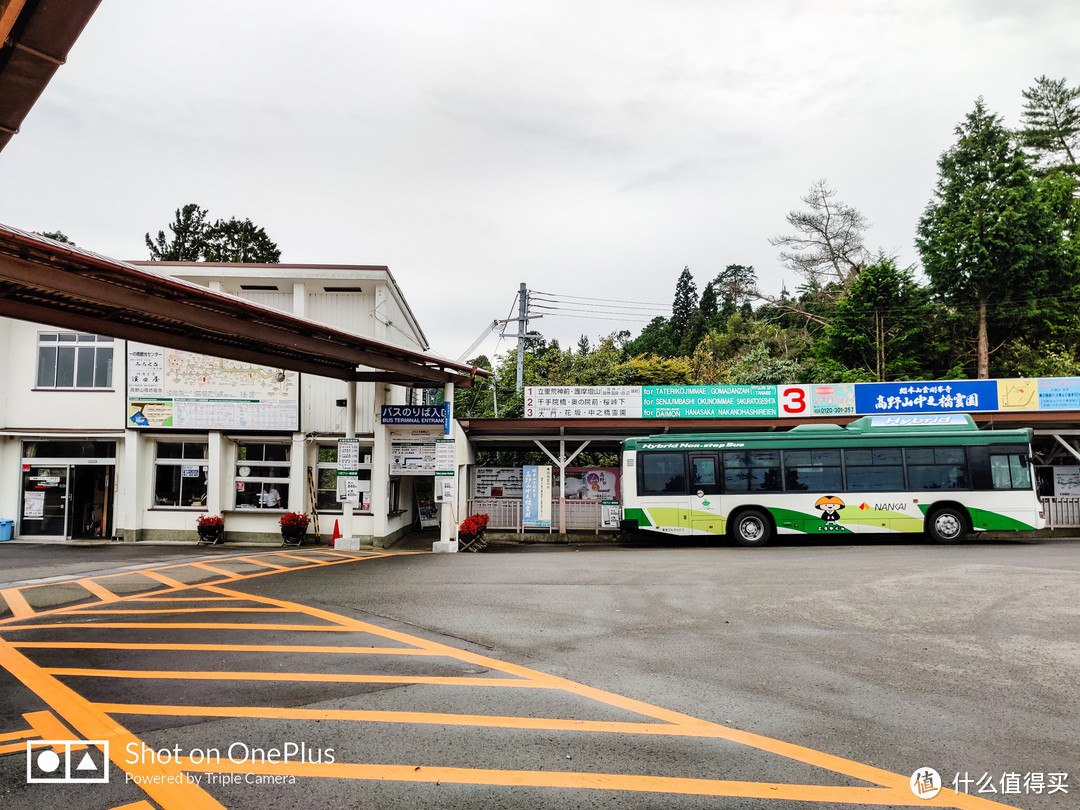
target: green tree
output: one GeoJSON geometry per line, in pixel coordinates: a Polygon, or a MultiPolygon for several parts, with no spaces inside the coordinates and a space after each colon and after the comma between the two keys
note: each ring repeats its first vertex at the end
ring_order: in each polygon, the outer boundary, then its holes
{"type": "Polygon", "coordinates": [[[702,292],[699,305],[699,312],[707,330],[718,326],[719,305],[714,281],[707,284],[702,292]]]}
{"type": "Polygon", "coordinates": [[[57,230],[58,231],[36,232],[40,235],[58,242],[75,246],[75,243],[65,234],[61,231],[57,230]]]}
{"type": "Polygon", "coordinates": [[[1080,87],[1068,88],[1065,79],[1052,80],[1043,75],[1037,79],[1035,85],[1021,92],[1025,100],[1022,116],[1023,124],[1021,135],[1023,144],[1034,152],[1040,168],[1048,170],[1060,169],[1077,174],[1077,156],[1080,152],[1080,108],[1077,103],[1080,98],[1080,87]]]}
{"type": "Polygon", "coordinates": [[[673,336],[673,341],[676,347],[681,344],[689,326],[693,315],[699,308],[699,300],[695,282],[687,265],[679,276],[676,286],[672,308],[671,325],[673,336]]]}
{"type": "Polygon", "coordinates": [[[161,229],[154,238],[145,233],[145,240],[152,261],[171,261],[194,262],[202,261],[244,263],[277,263],[280,259],[280,250],[261,227],[255,226],[250,219],[239,220],[234,217],[228,220],[217,219],[212,225],[207,223],[208,211],[192,202],[175,211],[174,221],[167,226],[172,234],[169,239],[161,229]]]}
{"type": "Polygon", "coordinates": [[[781,248],[779,256],[784,265],[803,277],[812,287],[820,287],[832,281],[845,285],[853,281],[868,259],[862,236],[870,224],[858,210],[836,199],[837,192],[823,179],[815,182],[802,200],[809,210],[790,211],[785,219],[796,233],[787,235],[780,235],[769,240],[773,246],[781,248]]]}
{"type": "Polygon", "coordinates": [[[919,379],[927,354],[927,342],[924,333],[931,306],[927,290],[915,283],[912,269],[899,269],[893,259],[881,257],[865,268],[847,290],[845,297],[837,302],[828,321],[815,345],[815,354],[822,360],[831,359],[849,368],[865,369],[874,380],[881,381],[888,379],[919,379]]]}
{"type": "Polygon", "coordinates": [[[159,230],[156,237],[152,240],[149,233],[145,233],[145,241],[150,253],[150,259],[154,261],[182,261],[193,262],[203,260],[203,242],[206,225],[207,211],[196,204],[192,203],[176,210],[174,220],[168,227],[172,233],[172,239],[166,239],[164,231],[159,230]]]}
{"type": "Polygon", "coordinates": [[[739,308],[745,306],[753,296],[757,295],[757,276],[753,267],[736,264],[729,264],[716,277],[710,284],[716,291],[719,313],[722,320],[726,322],[739,308]]]}
{"type": "Polygon", "coordinates": [[[227,221],[219,219],[207,228],[203,236],[202,252],[205,261],[239,263],[276,263],[280,261],[281,253],[277,246],[268,236],[263,228],[255,226],[250,219],[239,220],[234,217],[227,221]]]}
{"type": "Polygon", "coordinates": [[[1032,316],[1038,295],[1045,293],[1051,273],[1064,271],[1065,251],[1060,221],[1040,194],[1026,157],[997,116],[987,111],[981,97],[973,110],[956,129],[957,141],[938,160],[939,175],[934,196],[919,223],[917,244],[925,269],[937,294],[953,306],[973,308],[976,314],[976,369],[978,378],[989,377],[991,306],[1006,304],[994,313],[1001,320],[1007,308],[1010,329],[1032,316]]]}
{"type": "Polygon", "coordinates": [[[659,357],[673,357],[678,353],[670,320],[662,316],[657,316],[645,326],[639,336],[625,344],[625,351],[628,356],[655,355],[659,357]]]}

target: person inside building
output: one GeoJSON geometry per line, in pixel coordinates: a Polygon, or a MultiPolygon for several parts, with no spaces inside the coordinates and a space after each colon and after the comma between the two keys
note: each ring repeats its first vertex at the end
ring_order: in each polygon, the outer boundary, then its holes
{"type": "Polygon", "coordinates": [[[279,491],[269,483],[264,483],[259,494],[258,505],[264,508],[276,508],[280,506],[281,500],[279,491]]]}

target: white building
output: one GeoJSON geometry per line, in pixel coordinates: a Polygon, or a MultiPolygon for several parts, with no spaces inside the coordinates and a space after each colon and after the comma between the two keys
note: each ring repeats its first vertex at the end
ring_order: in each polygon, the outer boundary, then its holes
{"type": "MultiPolygon", "coordinates": [[[[269,366],[261,368],[22,320],[0,319],[0,449],[0,518],[14,521],[13,534],[20,538],[116,537],[123,540],[194,540],[197,515],[224,515],[227,540],[280,540],[279,517],[288,510],[311,514],[317,504],[321,537],[330,538],[336,519],[360,544],[388,545],[418,523],[418,508],[432,501],[434,438],[443,436],[443,424],[409,425],[411,410],[393,426],[382,424],[382,406],[420,405],[420,390],[379,382],[357,382],[355,422],[350,432],[346,421],[348,382],[269,366]],[[350,433],[359,441],[359,466],[355,476],[359,504],[343,511],[338,499],[337,441],[350,433]]],[[[343,331],[418,353],[427,350],[426,340],[388,268],[367,266],[132,263],[343,331]]],[[[454,443],[458,467],[468,461],[465,440],[454,443]]]]}

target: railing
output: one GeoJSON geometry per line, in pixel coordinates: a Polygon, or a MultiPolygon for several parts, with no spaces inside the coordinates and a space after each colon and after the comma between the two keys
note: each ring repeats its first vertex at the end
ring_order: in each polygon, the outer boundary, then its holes
{"type": "MultiPolygon", "coordinates": [[[[467,501],[467,515],[485,513],[489,515],[488,529],[518,532],[525,530],[522,524],[522,508],[520,499],[476,499],[467,501]]],[[[567,500],[565,504],[566,508],[566,531],[591,531],[597,534],[602,527],[602,504],[598,501],[567,500]]],[[[551,527],[528,529],[530,531],[548,531],[552,533],[560,533],[564,531],[560,525],[560,501],[556,499],[551,502],[551,527]]]]}
{"type": "Polygon", "coordinates": [[[1080,527],[1080,497],[1072,496],[1068,497],[1045,497],[1041,499],[1047,521],[1047,527],[1052,529],[1059,528],[1069,528],[1080,527]]]}

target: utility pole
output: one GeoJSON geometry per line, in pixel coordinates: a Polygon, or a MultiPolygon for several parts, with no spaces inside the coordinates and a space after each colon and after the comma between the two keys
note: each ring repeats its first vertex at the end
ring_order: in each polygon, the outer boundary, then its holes
{"type": "Polygon", "coordinates": [[[521,283],[519,289],[518,337],[516,379],[516,391],[520,393],[523,389],[524,338],[527,328],[527,321],[528,291],[525,283],[521,283]]]}

